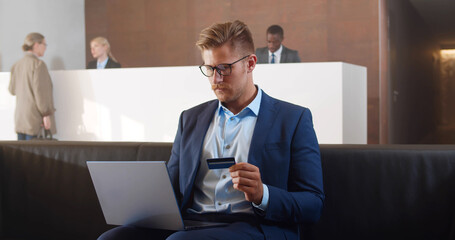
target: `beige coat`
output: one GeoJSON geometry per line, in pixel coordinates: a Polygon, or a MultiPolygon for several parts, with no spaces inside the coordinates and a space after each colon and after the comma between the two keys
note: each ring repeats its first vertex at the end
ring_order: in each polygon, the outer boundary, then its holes
{"type": "Polygon", "coordinates": [[[37,135],[43,123],[43,116],[50,116],[51,122],[51,130],[52,134],[56,134],[56,128],[54,114],[55,110],[53,100],[53,86],[46,64],[32,53],[26,52],[24,57],[13,65],[11,72],[11,76],[9,88],[10,93],[16,96],[15,127],[15,132],[30,135],[37,135]]]}

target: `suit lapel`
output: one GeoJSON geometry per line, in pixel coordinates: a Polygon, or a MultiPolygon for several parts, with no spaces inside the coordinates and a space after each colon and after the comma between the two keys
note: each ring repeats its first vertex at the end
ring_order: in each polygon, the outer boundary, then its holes
{"type": "Polygon", "coordinates": [[[269,56],[268,49],[267,47],[260,49],[259,54],[261,55],[257,57],[261,60],[258,60],[258,63],[268,63],[269,56]]]}
{"type": "Polygon", "coordinates": [[[249,163],[253,164],[261,169],[261,159],[263,148],[269,132],[268,130],[272,127],[274,122],[277,115],[278,110],[276,106],[276,101],[268,95],[263,91],[263,93],[259,113],[255,127],[250,147],[248,159],[249,163]]]}
{"type": "Polygon", "coordinates": [[[210,102],[206,108],[199,114],[196,124],[194,132],[193,144],[198,144],[198,147],[193,147],[192,150],[193,148],[192,157],[193,155],[195,159],[191,162],[199,162],[200,156],[201,158],[202,152],[203,142],[207,131],[212,120],[216,109],[218,106],[218,102],[219,101],[215,100],[211,102],[210,102]]]}
{"type": "Polygon", "coordinates": [[[286,63],[287,61],[286,62],[287,58],[287,50],[283,45],[283,49],[281,54],[280,63],[286,63]]]}
{"type": "Polygon", "coordinates": [[[111,59],[112,58],[108,58],[108,61],[106,65],[106,68],[112,68],[113,66],[112,67],[113,63],[111,59]]]}
{"type": "Polygon", "coordinates": [[[185,189],[182,204],[182,208],[187,202],[191,194],[191,190],[193,185],[200,162],[200,158],[202,153],[202,149],[205,136],[209,126],[213,118],[214,113],[218,105],[218,100],[213,101],[208,103],[208,106],[198,115],[197,119],[191,139],[191,143],[188,144],[190,152],[190,161],[184,161],[181,168],[182,175],[179,180],[184,184],[183,189],[185,189]]]}

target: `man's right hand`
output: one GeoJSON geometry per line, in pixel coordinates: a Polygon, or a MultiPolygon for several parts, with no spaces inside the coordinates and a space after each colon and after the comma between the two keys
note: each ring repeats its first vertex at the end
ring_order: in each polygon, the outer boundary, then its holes
{"type": "Polygon", "coordinates": [[[255,203],[256,205],[260,205],[262,200],[263,194],[263,187],[259,169],[255,166],[251,164],[242,162],[234,165],[229,168],[230,174],[232,178],[233,186],[234,189],[244,192],[247,201],[255,203]]]}

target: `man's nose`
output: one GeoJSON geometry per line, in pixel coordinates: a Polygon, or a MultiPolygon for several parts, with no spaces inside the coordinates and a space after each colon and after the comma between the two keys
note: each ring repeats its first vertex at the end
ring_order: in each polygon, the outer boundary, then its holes
{"type": "Polygon", "coordinates": [[[221,75],[216,69],[214,72],[213,78],[213,82],[216,84],[221,83],[223,80],[223,75],[221,75]]]}

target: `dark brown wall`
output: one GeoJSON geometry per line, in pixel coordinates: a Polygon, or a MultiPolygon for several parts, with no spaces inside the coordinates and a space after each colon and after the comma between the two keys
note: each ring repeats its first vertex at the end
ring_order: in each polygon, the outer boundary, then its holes
{"type": "Polygon", "coordinates": [[[401,1],[389,0],[390,18],[390,92],[391,94],[389,123],[390,127],[389,142],[400,144],[410,144],[421,143],[428,134],[434,130],[437,124],[436,100],[437,98],[437,74],[438,68],[435,64],[434,54],[438,54],[439,50],[438,44],[432,36],[431,32],[414,8],[408,1],[401,1]]]}
{"type": "MultiPolygon", "coordinates": [[[[200,65],[202,60],[194,44],[200,31],[213,23],[240,19],[249,25],[257,48],[265,45],[265,31],[269,25],[278,24],[284,28],[285,38],[283,44],[299,51],[302,62],[331,61],[342,61],[368,67],[368,143],[379,143],[379,119],[380,115],[379,104],[379,28],[378,3],[384,0],[338,0],[334,1],[324,0],[291,0],[287,1],[257,0],[246,1],[242,0],[203,0],[148,1],[144,0],[127,1],[121,0],[85,0],[87,47],[91,38],[99,35],[107,37],[111,44],[113,53],[124,67],[141,67],[191,65],[200,65]]],[[[92,60],[89,48],[87,48],[87,61],[92,60]]]]}
{"type": "Polygon", "coordinates": [[[389,55],[390,57],[389,48],[389,13],[387,0],[380,0],[379,3],[379,67],[379,119],[379,135],[380,133],[379,142],[381,144],[385,144],[389,143],[389,111],[390,94],[389,87],[389,55]]]}

